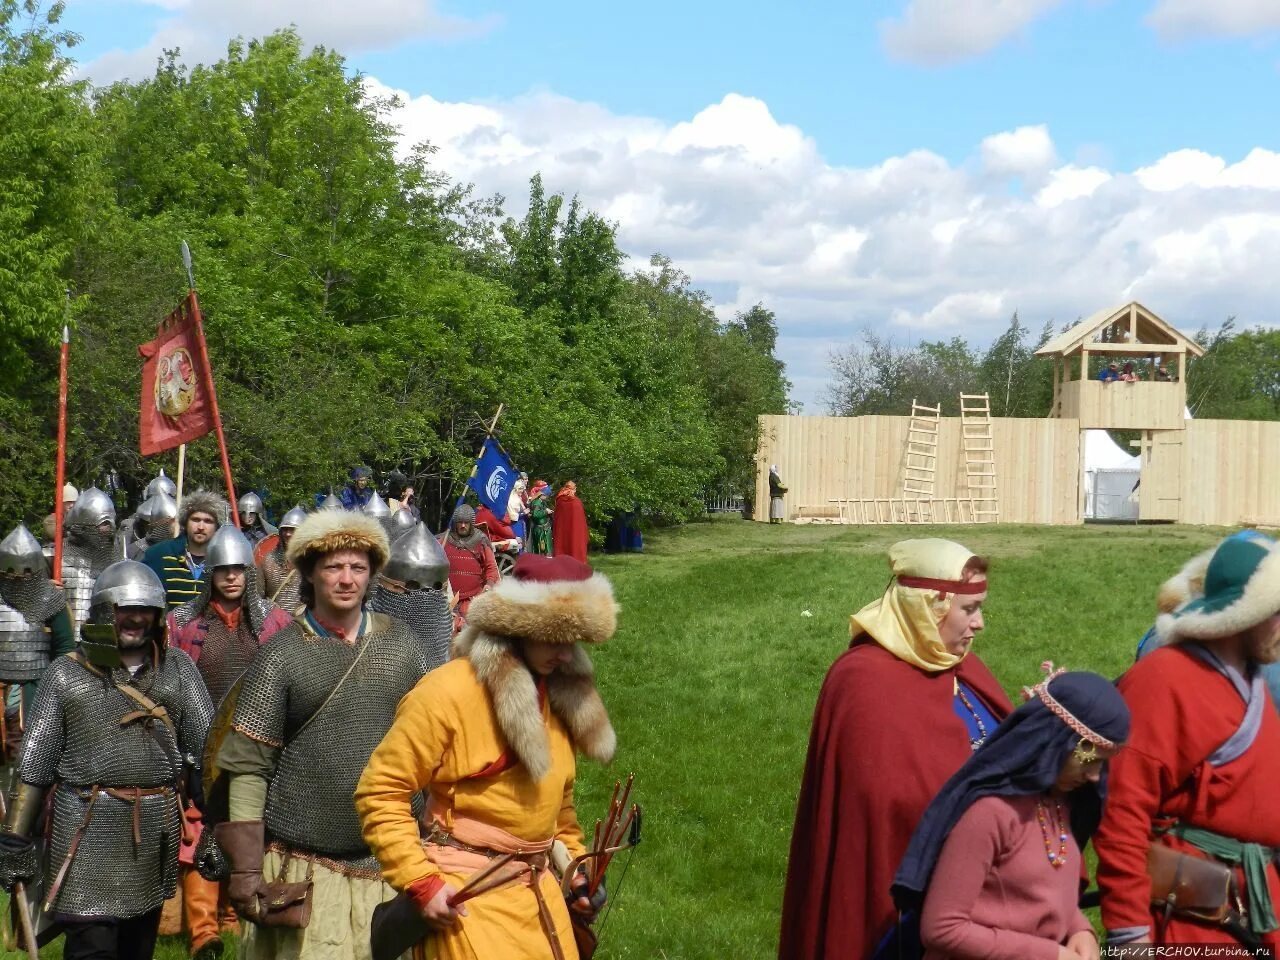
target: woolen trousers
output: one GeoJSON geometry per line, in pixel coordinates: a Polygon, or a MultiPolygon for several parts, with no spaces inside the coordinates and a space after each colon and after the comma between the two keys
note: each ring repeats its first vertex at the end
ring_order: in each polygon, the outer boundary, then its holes
{"type": "Polygon", "coordinates": [[[157,909],[137,917],[123,919],[111,918],[59,918],[65,930],[63,960],[152,960],[155,948],[161,910],[157,909]]]}

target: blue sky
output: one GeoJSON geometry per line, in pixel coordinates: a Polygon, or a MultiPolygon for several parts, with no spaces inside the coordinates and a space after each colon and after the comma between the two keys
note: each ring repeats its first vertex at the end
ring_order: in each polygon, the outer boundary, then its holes
{"type": "Polygon", "coordinates": [[[806,408],[819,412],[827,355],[865,328],[885,327],[907,339],[962,334],[981,344],[999,333],[1013,309],[1058,322],[1136,295],[1177,324],[1193,328],[1224,311],[1269,324],[1270,279],[1260,267],[1280,251],[1280,95],[1280,2],[1265,0],[879,0],[798,5],[654,0],[643,6],[578,2],[434,5],[425,0],[368,0],[358,3],[287,0],[68,0],[65,23],[85,38],[76,55],[92,79],[141,76],[165,42],[180,42],[193,59],[215,58],[229,36],[296,21],[305,38],[346,51],[352,67],[403,95],[405,141],[425,137],[445,145],[440,158],[452,174],[519,201],[521,183],[538,168],[556,189],[579,194],[620,223],[620,236],[639,262],[656,248],[673,255],[727,314],[760,298],[779,311],[784,355],[806,408]]]}

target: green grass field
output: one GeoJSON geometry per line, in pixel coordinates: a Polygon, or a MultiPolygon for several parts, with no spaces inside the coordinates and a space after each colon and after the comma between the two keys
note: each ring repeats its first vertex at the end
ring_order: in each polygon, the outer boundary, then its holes
{"type": "MultiPolygon", "coordinates": [[[[780,526],[721,520],[653,534],[641,555],[593,558],[614,581],[622,611],[618,635],[595,654],[600,685],[619,735],[619,755],[609,771],[583,761],[579,768],[579,816],[585,826],[601,816],[615,778],[636,772],[635,798],[645,807],[645,834],[603,931],[599,958],[742,960],[773,955],[795,801],[816,694],[830,662],[848,645],[848,615],[880,592],[888,581],[887,545],[908,536],[949,536],[993,561],[985,630],[976,647],[1011,692],[1038,679],[1041,660],[1115,676],[1130,663],[1138,640],[1152,622],[1157,585],[1226,531],[1173,526],[866,528],[827,526],[780,526]]],[[[182,941],[166,941],[157,955],[171,960],[186,956],[182,941]]],[[[615,895],[626,860],[618,856],[608,878],[615,895]]],[[[61,956],[56,943],[45,955],[61,956]]]]}

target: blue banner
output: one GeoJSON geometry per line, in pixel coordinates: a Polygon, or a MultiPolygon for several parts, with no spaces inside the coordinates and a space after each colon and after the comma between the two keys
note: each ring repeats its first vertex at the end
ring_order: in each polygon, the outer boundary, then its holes
{"type": "Polygon", "coordinates": [[[486,440],[467,485],[475,491],[479,500],[499,517],[505,517],[512,488],[518,476],[510,460],[493,437],[486,440]]]}

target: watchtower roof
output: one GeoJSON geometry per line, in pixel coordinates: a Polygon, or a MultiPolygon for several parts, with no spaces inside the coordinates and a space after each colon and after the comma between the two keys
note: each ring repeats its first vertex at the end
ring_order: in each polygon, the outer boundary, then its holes
{"type": "Polygon", "coordinates": [[[1204,348],[1140,303],[1133,301],[1122,306],[1100,310],[1051,340],[1035,351],[1037,356],[1065,357],[1076,353],[1087,347],[1092,351],[1115,351],[1153,353],[1186,353],[1198,357],[1204,355],[1204,348]],[[1131,335],[1136,329],[1136,337],[1131,335]]]}

